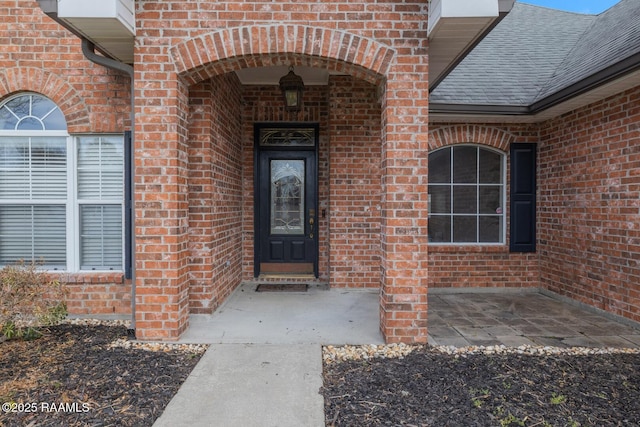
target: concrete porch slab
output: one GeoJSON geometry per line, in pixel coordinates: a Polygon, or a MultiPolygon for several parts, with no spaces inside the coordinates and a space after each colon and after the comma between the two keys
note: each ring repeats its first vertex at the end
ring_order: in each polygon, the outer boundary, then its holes
{"type": "Polygon", "coordinates": [[[383,344],[383,339],[379,331],[379,292],[375,290],[345,289],[327,289],[323,287],[310,286],[307,292],[256,292],[256,283],[244,283],[211,315],[191,315],[189,327],[179,342],[188,343],[205,343],[228,344],[248,343],[257,344],[306,344],[310,343],[327,345],[362,344],[383,344]]]}

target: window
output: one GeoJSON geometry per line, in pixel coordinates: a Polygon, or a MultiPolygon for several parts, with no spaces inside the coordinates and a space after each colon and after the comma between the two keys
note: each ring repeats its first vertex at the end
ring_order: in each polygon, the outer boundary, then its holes
{"type": "Polygon", "coordinates": [[[504,243],[505,227],[504,213],[505,197],[505,189],[504,154],[490,149],[473,145],[457,145],[437,150],[429,154],[429,198],[430,204],[429,227],[429,241],[435,243],[452,243],[491,244],[504,243]]]}
{"type": "Polygon", "coordinates": [[[46,268],[71,271],[86,270],[122,270],[123,262],[123,137],[112,135],[99,135],[72,137],[67,134],[64,117],[58,107],[48,98],[35,94],[21,94],[0,105],[0,265],[12,264],[20,260],[42,262],[46,268]]]}

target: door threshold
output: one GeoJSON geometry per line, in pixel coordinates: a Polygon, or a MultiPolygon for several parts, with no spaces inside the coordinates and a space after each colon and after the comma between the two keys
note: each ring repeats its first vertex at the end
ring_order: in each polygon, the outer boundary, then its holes
{"type": "Polygon", "coordinates": [[[296,273],[263,273],[258,276],[257,280],[266,280],[270,281],[277,280],[288,280],[286,281],[294,280],[315,281],[317,279],[314,274],[296,273]]]}
{"type": "Polygon", "coordinates": [[[291,284],[289,283],[306,284],[311,288],[327,290],[329,289],[329,285],[327,281],[319,279],[312,274],[283,274],[270,273],[266,274],[262,274],[248,282],[256,285],[263,284],[291,284]]]}

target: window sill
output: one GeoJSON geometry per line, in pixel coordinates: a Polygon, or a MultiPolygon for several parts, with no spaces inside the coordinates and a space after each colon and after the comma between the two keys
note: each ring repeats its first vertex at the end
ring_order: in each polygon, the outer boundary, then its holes
{"type": "Polygon", "coordinates": [[[124,277],[124,273],[121,271],[85,271],[73,273],[58,271],[48,271],[53,276],[58,276],[60,281],[67,284],[91,283],[102,284],[108,283],[119,284],[124,284],[127,282],[124,277]]]}
{"type": "Polygon", "coordinates": [[[474,245],[470,244],[456,245],[444,245],[430,244],[427,250],[431,253],[509,253],[509,246],[504,244],[482,245],[474,245]]]}

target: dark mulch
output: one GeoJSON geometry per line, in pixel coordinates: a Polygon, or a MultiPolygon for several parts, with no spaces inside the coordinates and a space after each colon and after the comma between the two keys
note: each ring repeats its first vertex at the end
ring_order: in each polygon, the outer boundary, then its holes
{"type": "Polygon", "coordinates": [[[173,350],[165,352],[136,349],[108,348],[108,344],[118,338],[125,338],[128,331],[123,327],[60,325],[52,328],[45,336],[33,341],[7,341],[0,344],[0,401],[3,405],[0,415],[0,426],[151,426],[161,413],[200,358],[200,354],[188,353],[173,350]]]}
{"type": "Polygon", "coordinates": [[[336,363],[325,366],[323,394],[325,399],[325,418],[328,426],[601,426],[635,426],[640,424],[640,354],[530,356],[518,354],[452,356],[426,349],[418,350],[402,359],[382,359],[336,363]]]}

